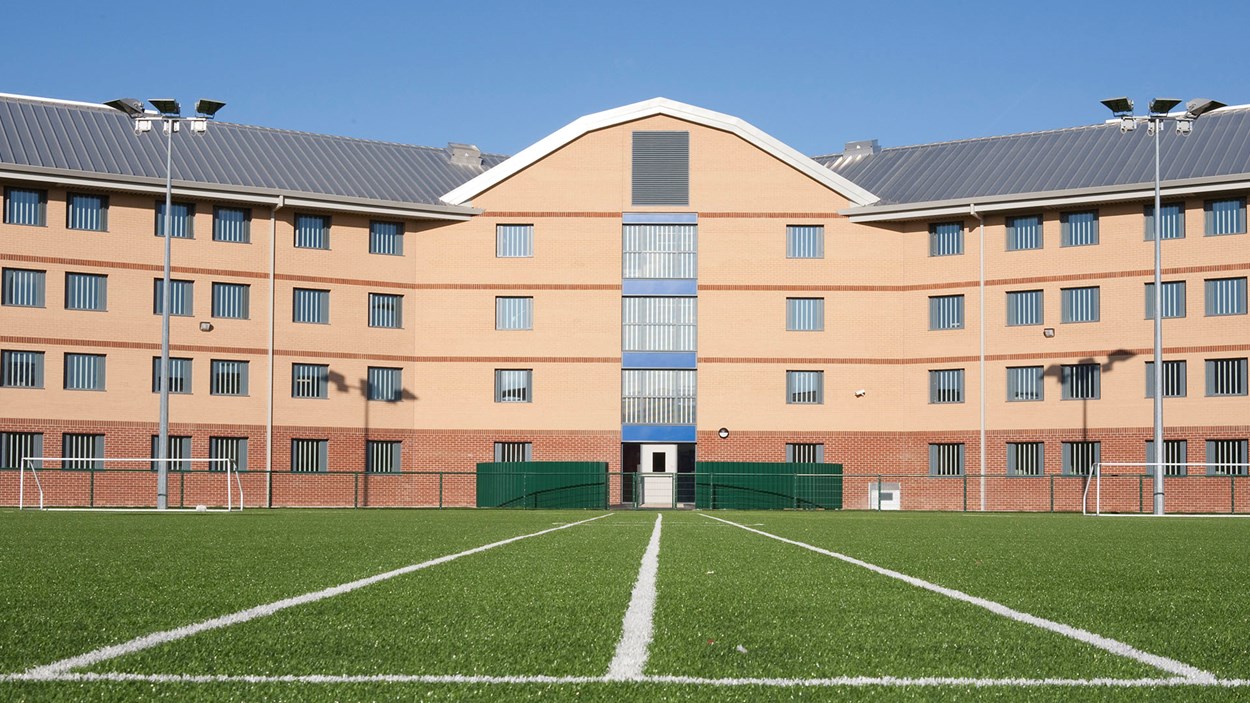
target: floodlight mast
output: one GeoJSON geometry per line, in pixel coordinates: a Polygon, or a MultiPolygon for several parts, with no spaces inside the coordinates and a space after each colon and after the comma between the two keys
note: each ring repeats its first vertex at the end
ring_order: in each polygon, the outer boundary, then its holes
{"type": "MultiPolygon", "coordinates": [[[[132,98],[121,98],[104,104],[123,113],[133,121],[136,135],[150,131],[153,122],[161,122],[166,138],[165,201],[163,224],[163,274],[161,292],[162,334],[159,370],[159,427],[156,453],[158,458],[169,459],[169,390],[171,290],[172,171],[173,135],[181,121],[190,122],[194,135],[206,132],[206,121],[226,104],[218,101],[200,100],[197,104],[198,117],[182,118],[179,103],[172,99],[149,99],[158,114],[148,114],[140,101],[132,98]]],[[[166,510],[168,503],[168,462],[160,460],[157,464],[157,510],[166,510]]]]}
{"type": "Polygon", "coordinates": [[[1193,121],[1202,115],[1226,105],[1210,99],[1194,99],[1187,102],[1185,114],[1175,115],[1169,112],[1182,101],[1171,98],[1156,98],[1151,101],[1148,115],[1139,116],[1133,115],[1133,101],[1125,96],[1101,101],[1120,121],[1121,132],[1126,133],[1134,130],[1138,122],[1146,122],[1154,143],[1154,202],[1152,219],[1154,247],[1153,313],[1153,423],[1154,471],[1153,514],[1159,516],[1165,515],[1164,490],[1164,470],[1165,454],[1163,414],[1164,378],[1162,352],[1162,317],[1161,244],[1162,238],[1161,215],[1161,169],[1160,140],[1163,121],[1175,121],[1177,135],[1186,136],[1191,133],[1193,121]]]}

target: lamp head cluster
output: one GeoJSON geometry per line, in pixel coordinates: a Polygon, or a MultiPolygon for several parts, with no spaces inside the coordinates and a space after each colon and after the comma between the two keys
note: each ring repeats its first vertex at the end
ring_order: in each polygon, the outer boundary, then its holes
{"type": "Polygon", "coordinates": [[[1149,134],[1154,135],[1161,121],[1170,120],[1176,122],[1176,133],[1184,137],[1192,132],[1192,122],[1202,115],[1226,106],[1225,104],[1211,99],[1199,98],[1188,101],[1184,114],[1174,115],[1171,111],[1182,101],[1174,98],[1156,98],[1150,101],[1147,115],[1139,116],[1133,114],[1134,102],[1125,96],[1101,100],[1102,104],[1108,108],[1119,121],[1122,134],[1134,131],[1139,122],[1147,122],[1149,134]]]}
{"type": "Polygon", "coordinates": [[[215,114],[225,106],[225,102],[207,99],[200,99],[195,103],[196,117],[182,117],[181,106],[177,100],[169,98],[153,98],[148,101],[155,110],[155,114],[148,112],[141,101],[133,98],[120,98],[103,104],[125,114],[133,121],[135,134],[140,134],[150,131],[152,122],[159,121],[163,123],[165,132],[177,131],[180,121],[188,121],[193,134],[204,134],[207,130],[207,121],[214,118],[215,114]]]}

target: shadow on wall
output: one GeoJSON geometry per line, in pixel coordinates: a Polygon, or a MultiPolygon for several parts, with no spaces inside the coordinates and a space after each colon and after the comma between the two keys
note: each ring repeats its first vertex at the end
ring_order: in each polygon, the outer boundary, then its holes
{"type": "MultiPolygon", "coordinates": [[[[329,371],[327,375],[328,381],[337,393],[343,394],[358,392],[364,402],[364,414],[363,429],[367,432],[370,428],[370,410],[372,401],[369,400],[369,383],[367,378],[357,379],[355,384],[349,383],[344,375],[335,371],[329,371]]],[[[417,400],[418,396],[406,388],[402,388],[397,399],[376,402],[392,403],[417,400]]]]}
{"type": "Polygon", "coordinates": [[[1101,377],[1113,371],[1116,366],[1137,356],[1135,352],[1123,349],[1119,349],[1109,353],[1104,363],[1090,356],[1079,360],[1072,364],[1053,364],[1044,370],[1043,377],[1057,378],[1065,394],[1069,392],[1068,383],[1068,368],[1084,365],[1098,365],[1099,373],[1094,383],[1094,396],[1089,398],[1089,393],[1082,394],[1081,401],[1082,412],[1081,431],[1082,441],[1088,441],[1088,400],[1101,397],[1101,377]]]}

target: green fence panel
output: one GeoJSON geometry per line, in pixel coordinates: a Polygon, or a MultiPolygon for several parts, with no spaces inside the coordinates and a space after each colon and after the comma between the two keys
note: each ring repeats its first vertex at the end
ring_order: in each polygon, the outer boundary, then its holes
{"type": "Polygon", "coordinates": [[[841,509],[843,502],[842,464],[814,463],[729,462],[696,462],[695,483],[695,506],[700,509],[841,509]]]}
{"type": "Polygon", "coordinates": [[[505,508],[604,508],[607,503],[607,464],[603,462],[494,462],[477,464],[476,507],[505,508]]]}

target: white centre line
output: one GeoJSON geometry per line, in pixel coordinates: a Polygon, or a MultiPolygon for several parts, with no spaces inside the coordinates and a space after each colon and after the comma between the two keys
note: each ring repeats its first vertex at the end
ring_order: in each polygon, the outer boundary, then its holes
{"type": "Polygon", "coordinates": [[[734,526],[747,531],[831,557],[942,595],[980,607],[1013,620],[1051,631],[1099,648],[1119,656],[1135,660],[1197,683],[1214,684],[1217,679],[1213,674],[1176,660],[1142,651],[1128,644],[1078,628],[1046,619],[1016,610],[1002,604],[939,585],[842,554],[772,534],[704,513],[699,513],[705,517],[734,526]]]}
{"type": "Polygon", "coordinates": [[[656,588],[662,519],[662,513],[657,515],[651,538],[642,558],[639,573],[632,592],[631,600],[623,620],[622,634],[606,676],[606,680],[641,680],[649,655],[649,647],[653,634],[653,619],[656,602],[656,588]]]}
{"type": "Polygon", "coordinates": [[[403,575],[526,539],[588,523],[612,515],[608,513],[596,517],[506,539],[339,585],[243,610],[227,615],[169,630],[148,634],[120,644],[103,647],[86,653],[27,670],[21,676],[25,679],[58,679],[73,669],[84,667],[181,639],[206,631],[225,627],[268,616],[285,609],[314,602],[353,591],[403,575]]]}

